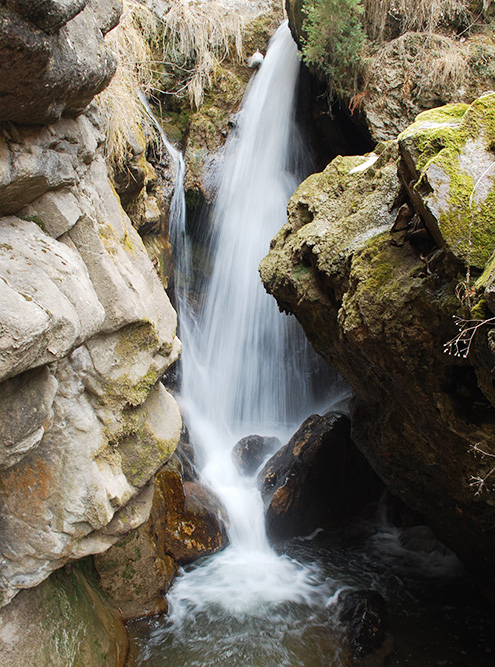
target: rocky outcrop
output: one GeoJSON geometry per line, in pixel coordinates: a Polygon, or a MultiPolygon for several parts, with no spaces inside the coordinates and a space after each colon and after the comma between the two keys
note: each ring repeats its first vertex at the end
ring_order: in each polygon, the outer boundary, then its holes
{"type": "Polygon", "coordinates": [[[355,446],[350,437],[350,423],[348,418],[341,414],[331,413],[323,416],[315,415],[308,417],[286,445],[270,458],[259,474],[258,479],[265,507],[266,533],[272,538],[285,538],[312,533],[317,528],[357,516],[371,503],[378,500],[383,491],[382,485],[359,450],[355,446]]]}
{"type": "Polygon", "coordinates": [[[0,661],[3,667],[18,667],[24,664],[55,667],[83,667],[100,665],[108,667],[124,667],[128,649],[128,637],[119,612],[111,608],[96,586],[96,577],[89,564],[58,571],[34,589],[22,591],[12,603],[0,610],[0,661]]]}
{"type": "Polygon", "coordinates": [[[489,310],[492,268],[493,234],[490,215],[493,192],[491,144],[495,136],[491,123],[495,102],[495,94],[480,98],[469,107],[449,107],[436,116],[424,115],[395,142],[377,146],[374,155],[336,158],[322,173],[311,176],[298,188],[289,205],[289,221],[272,242],[272,250],[261,266],[262,280],[284,310],[295,313],[317,351],[350,382],[357,394],[351,409],[352,437],[389,489],[413,508],[423,513],[437,536],[460,556],[483,582],[483,591],[493,593],[495,553],[493,488],[491,482],[494,429],[492,322],[489,310]],[[460,333],[452,316],[473,318],[470,329],[460,333]]]}
{"type": "Polygon", "coordinates": [[[2,44],[0,48],[0,64],[2,71],[0,90],[2,105],[0,112],[0,121],[14,121],[18,123],[35,124],[52,122],[58,119],[64,111],[73,114],[80,113],[97,93],[108,84],[115,71],[116,60],[104,45],[103,35],[118,23],[122,5],[121,0],[105,0],[101,2],[85,0],[38,0],[32,2],[25,0],[6,0],[0,8],[0,31],[2,35],[2,44]]]}
{"type": "Polygon", "coordinates": [[[0,505],[2,528],[0,539],[1,601],[6,604],[19,589],[34,586],[67,561],[104,550],[148,518],[153,492],[147,483],[171,455],[179,438],[181,422],[177,405],[158,380],[177,356],[181,347],[175,335],[176,317],[139,237],[121,207],[110,184],[101,151],[102,135],[94,113],[74,119],[63,119],[44,128],[7,126],[1,139],[0,226],[0,317],[2,334],[0,346],[0,412],[10,418],[1,422],[0,505]]]}

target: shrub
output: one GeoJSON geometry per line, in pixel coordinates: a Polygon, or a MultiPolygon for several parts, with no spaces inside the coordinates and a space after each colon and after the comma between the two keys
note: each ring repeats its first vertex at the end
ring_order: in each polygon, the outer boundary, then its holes
{"type": "Polygon", "coordinates": [[[357,91],[357,79],[362,61],[362,53],[366,38],[362,23],[362,17],[364,10],[360,0],[306,0],[304,7],[305,18],[303,27],[306,37],[302,48],[303,58],[306,64],[327,78],[331,91],[340,96],[348,97],[357,91]]]}

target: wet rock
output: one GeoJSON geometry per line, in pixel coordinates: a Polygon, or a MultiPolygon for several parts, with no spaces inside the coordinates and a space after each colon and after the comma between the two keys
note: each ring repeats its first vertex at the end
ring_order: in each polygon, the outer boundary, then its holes
{"type": "Polygon", "coordinates": [[[121,667],[125,664],[129,644],[126,631],[119,612],[112,608],[98,589],[95,575],[87,562],[82,566],[58,571],[36,588],[22,591],[9,605],[0,610],[0,661],[3,667],[16,667],[30,663],[41,666],[62,667],[69,665],[109,665],[121,667]]]}
{"type": "Polygon", "coordinates": [[[175,455],[180,465],[181,476],[184,482],[194,482],[198,480],[197,461],[194,446],[189,439],[189,433],[187,427],[183,423],[180,440],[176,450],[175,455]]]}
{"type": "Polygon", "coordinates": [[[386,604],[382,595],[376,591],[368,590],[345,590],[339,594],[337,603],[339,607],[339,621],[345,628],[352,655],[350,664],[366,667],[381,667],[392,650],[392,643],[387,634],[388,624],[386,604]]]}
{"type": "Polygon", "coordinates": [[[241,474],[249,476],[254,474],[268,454],[269,455],[279,449],[282,443],[278,438],[255,435],[243,437],[233,448],[232,451],[232,457],[235,464],[241,474]]]}
{"type": "Polygon", "coordinates": [[[163,468],[157,475],[156,503],[151,517],[157,529],[157,543],[160,550],[173,558],[176,563],[185,564],[222,549],[227,543],[225,512],[220,503],[211,491],[198,482],[183,482],[176,464],[170,464],[163,468]]]}
{"type": "Polygon", "coordinates": [[[258,478],[266,508],[266,527],[268,535],[273,538],[283,538],[311,533],[317,527],[355,515],[362,511],[367,504],[378,497],[383,487],[367,463],[364,457],[356,448],[350,437],[350,420],[346,417],[337,413],[323,416],[313,415],[306,420],[288,443],[271,458],[259,474],[258,478]]]}
{"type": "Polygon", "coordinates": [[[0,64],[2,71],[0,90],[2,101],[0,120],[28,124],[49,123],[59,119],[63,111],[74,114],[80,113],[89,103],[93,97],[107,85],[115,72],[116,62],[114,57],[105,47],[102,29],[107,30],[115,21],[115,10],[122,11],[114,2],[102,2],[95,13],[93,4],[82,0],[71,0],[64,2],[57,0],[48,0],[33,3],[22,0],[10,0],[0,8],[0,29],[3,38],[0,50],[0,64]]]}
{"type": "Polygon", "coordinates": [[[410,551],[423,551],[429,553],[437,552],[443,555],[447,555],[453,553],[437,539],[432,531],[428,526],[419,525],[403,530],[399,536],[399,542],[402,547],[410,551]]]}
{"type": "Polygon", "coordinates": [[[164,540],[158,540],[157,536],[162,529],[160,522],[160,509],[156,509],[156,495],[154,495],[154,502],[149,519],[141,526],[127,535],[104,553],[94,556],[94,563],[99,576],[101,588],[112,602],[120,611],[124,621],[165,613],[167,609],[166,593],[177,569],[175,561],[161,549],[164,540]]]}

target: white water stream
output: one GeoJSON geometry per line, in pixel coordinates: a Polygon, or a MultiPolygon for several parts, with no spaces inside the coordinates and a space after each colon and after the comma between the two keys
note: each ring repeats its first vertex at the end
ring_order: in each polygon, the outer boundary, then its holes
{"type": "MultiPolygon", "coordinates": [[[[294,120],[295,93],[300,63],[288,26],[285,22],[272,38],[263,64],[252,80],[239,114],[237,127],[229,139],[213,214],[212,272],[199,313],[192,313],[180,298],[179,306],[183,346],[181,403],[193,443],[200,448],[201,477],[220,497],[228,512],[230,545],[225,551],[178,579],[169,594],[172,615],[178,616],[213,603],[237,613],[246,612],[264,603],[308,599],[313,593],[313,573],[288,558],[276,555],[269,545],[265,533],[262,501],[254,479],[241,477],[231,459],[232,446],[242,437],[249,434],[278,435],[284,441],[315,408],[315,397],[311,387],[311,355],[296,322],[280,313],[274,299],[265,293],[258,274],[258,264],[268,250],[270,240],[285,222],[287,202],[303,176],[297,170],[302,161],[302,145],[294,120]]],[[[177,239],[185,235],[176,232],[177,239]]]]}

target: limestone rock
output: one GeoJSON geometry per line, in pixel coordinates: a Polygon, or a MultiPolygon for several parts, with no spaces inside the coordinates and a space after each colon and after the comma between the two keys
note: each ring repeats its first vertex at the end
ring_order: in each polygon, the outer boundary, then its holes
{"type": "Polygon", "coordinates": [[[19,463],[4,471],[0,477],[0,509],[3,527],[0,537],[0,580],[5,604],[18,589],[36,585],[54,569],[72,559],[105,550],[129,530],[147,519],[150,509],[149,490],[143,504],[138,494],[159,467],[168,460],[179,438],[181,419],[176,403],[159,383],[140,407],[128,410],[121,417],[126,434],[119,442],[109,443],[104,425],[98,417],[80,379],[67,359],[59,362],[56,374],[58,389],[53,404],[53,420],[37,447],[29,451],[19,463]],[[124,516],[129,504],[129,515],[124,516]]]}
{"type": "Polygon", "coordinates": [[[27,205],[19,214],[21,218],[36,221],[43,226],[43,230],[53,238],[58,238],[70,230],[82,216],[82,212],[77,198],[69,188],[64,188],[55,192],[49,191],[37,199],[35,205],[27,205]]]}
{"type": "Polygon", "coordinates": [[[38,445],[42,439],[46,429],[50,427],[53,414],[52,406],[58,383],[45,365],[39,369],[25,372],[1,383],[0,388],[0,468],[7,468],[15,464],[24,456],[26,452],[38,445]]]}
{"type": "Polygon", "coordinates": [[[125,628],[118,612],[112,608],[95,585],[95,576],[86,563],[84,567],[78,567],[66,571],[60,570],[34,589],[22,591],[12,603],[0,610],[0,661],[3,667],[18,667],[30,663],[34,665],[56,667],[83,667],[105,665],[116,667],[123,667],[128,650],[128,640],[125,628]]]}
{"type": "Polygon", "coordinates": [[[46,127],[21,127],[10,125],[5,128],[0,138],[0,214],[5,215],[16,213],[47,192],[77,185],[81,177],[95,158],[96,150],[103,140],[94,116],[85,115],[75,119],[64,119],[53,125],[46,127]]]}
{"type": "Polygon", "coordinates": [[[278,438],[274,437],[266,437],[255,435],[243,437],[232,449],[232,457],[237,468],[244,475],[253,475],[267,456],[277,450],[282,444],[278,438]]]}
{"type": "Polygon", "coordinates": [[[181,346],[175,334],[176,316],[142,244],[111,187],[102,153],[99,122],[93,111],[76,119],[63,119],[48,127],[10,127],[4,135],[5,159],[0,188],[0,200],[28,220],[13,216],[0,218],[0,318],[2,329],[0,340],[0,413],[12,415],[10,421],[3,420],[0,480],[0,605],[8,603],[21,588],[33,587],[66,562],[103,551],[149,518],[153,492],[150,481],[157,470],[170,458],[180,436],[181,422],[178,406],[159,381],[166,368],[177,358],[181,346]]]}
{"type": "Polygon", "coordinates": [[[330,414],[322,417],[313,415],[304,422],[286,446],[282,447],[266,464],[259,474],[258,479],[266,509],[266,528],[269,536],[275,538],[307,535],[323,525],[357,515],[369,503],[377,500],[383,489],[361,453],[356,448],[350,438],[350,422],[344,415],[330,414]]]}
{"type": "Polygon", "coordinates": [[[19,14],[46,32],[56,31],[81,12],[88,3],[88,0],[6,0],[5,5],[19,14]]]}
{"type": "Polygon", "coordinates": [[[50,238],[33,222],[29,222],[13,217],[0,219],[0,299],[2,306],[0,313],[0,326],[3,334],[0,345],[0,380],[30,368],[44,364],[67,355],[72,349],[100,330],[104,317],[104,311],[97,297],[86,268],[78,253],[50,238]]]}
{"type": "Polygon", "coordinates": [[[0,49],[0,65],[2,69],[0,121],[12,121],[28,124],[50,123],[58,119],[64,111],[74,114],[80,113],[89,103],[94,96],[108,84],[115,71],[116,63],[114,56],[106,49],[102,33],[115,23],[116,13],[120,8],[116,3],[107,0],[94,10],[94,5],[84,0],[39,0],[33,3],[25,0],[10,0],[0,8],[0,29],[3,39],[0,49]]]}

